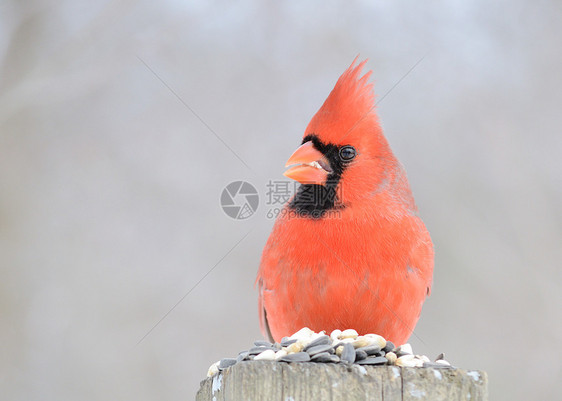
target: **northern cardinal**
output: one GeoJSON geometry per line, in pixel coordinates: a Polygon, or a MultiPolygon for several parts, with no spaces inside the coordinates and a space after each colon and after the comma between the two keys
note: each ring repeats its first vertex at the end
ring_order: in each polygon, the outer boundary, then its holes
{"type": "Polygon", "coordinates": [[[264,335],[277,342],[306,326],[315,331],[353,328],[361,334],[376,333],[397,344],[406,343],[418,320],[424,300],[430,294],[434,255],[431,238],[418,213],[404,169],[391,150],[375,115],[373,86],[368,81],[372,71],[360,76],[366,60],[357,65],[353,62],[340,78],[322,106],[309,123],[300,147],[289,158],[285,175],[301,183],[298,191],[279,214],[263,252],[258,274],[260,326],[264,335]]]}

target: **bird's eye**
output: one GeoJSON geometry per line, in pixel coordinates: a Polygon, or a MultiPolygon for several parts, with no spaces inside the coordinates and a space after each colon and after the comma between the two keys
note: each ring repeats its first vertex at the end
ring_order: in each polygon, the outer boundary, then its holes
{"type": "Polygon", "coordinates": [[[344,146],[339,150],[339,154],[340,158],[344,161],[350,161],[356,157],[356,149],[352,146],[344,146]]]}

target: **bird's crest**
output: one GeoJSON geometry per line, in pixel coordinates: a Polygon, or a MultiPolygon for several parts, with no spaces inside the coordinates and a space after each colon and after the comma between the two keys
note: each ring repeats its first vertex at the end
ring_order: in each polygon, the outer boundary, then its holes
{"type": "Polygon", "coordinates": [[[356,65],[357,57],[351,65],[340,77],[324,103],[308,125],[305,135],[314,133],[320,136],[324,141],[337,144],[345,140],[346,136],[361,122],[369,122],[378,127],[377,119],[374,110],[374,99],[373,84],[369,82],[372,71],[367,72],[361,76],[362,69],[368,60],[365,60],[356,65]]]}

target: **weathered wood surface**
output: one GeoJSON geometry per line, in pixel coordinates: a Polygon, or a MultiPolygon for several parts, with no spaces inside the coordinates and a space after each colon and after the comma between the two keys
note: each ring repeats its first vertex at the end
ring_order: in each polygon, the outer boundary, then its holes
{"type": "Polygon", "coordinates": [[[361,366],[355,365],[348,367],[341,364],[311,363],[282,363],[267,361],[245,361],[235,365],[216,375],[203,381],[201,388],[197,395],[196,401],[307,401],[311,400],[346,401],[418,401],[422,400],[441,401],[450,401],[463,400],[478,401],[487,400],[487,374],[481,371],[468,371],[457,369],[407,368],[392,366],[361,366]]]}

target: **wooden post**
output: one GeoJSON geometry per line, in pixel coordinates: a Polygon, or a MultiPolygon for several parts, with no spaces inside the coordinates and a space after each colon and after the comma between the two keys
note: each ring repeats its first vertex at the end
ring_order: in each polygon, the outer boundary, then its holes
{"type": "Polygon", "coordinates": [[[452,401],[461,400],[480,401],[487,400],[487,374],[482,371],[467,371],[458,369],[410,368],[391,366],[368,366],[321,363],[286,363],[267,361],[243,361],[202,382],[196,401],[332,401],[419,401],[423,400],[440,401],[452,401]]]}

